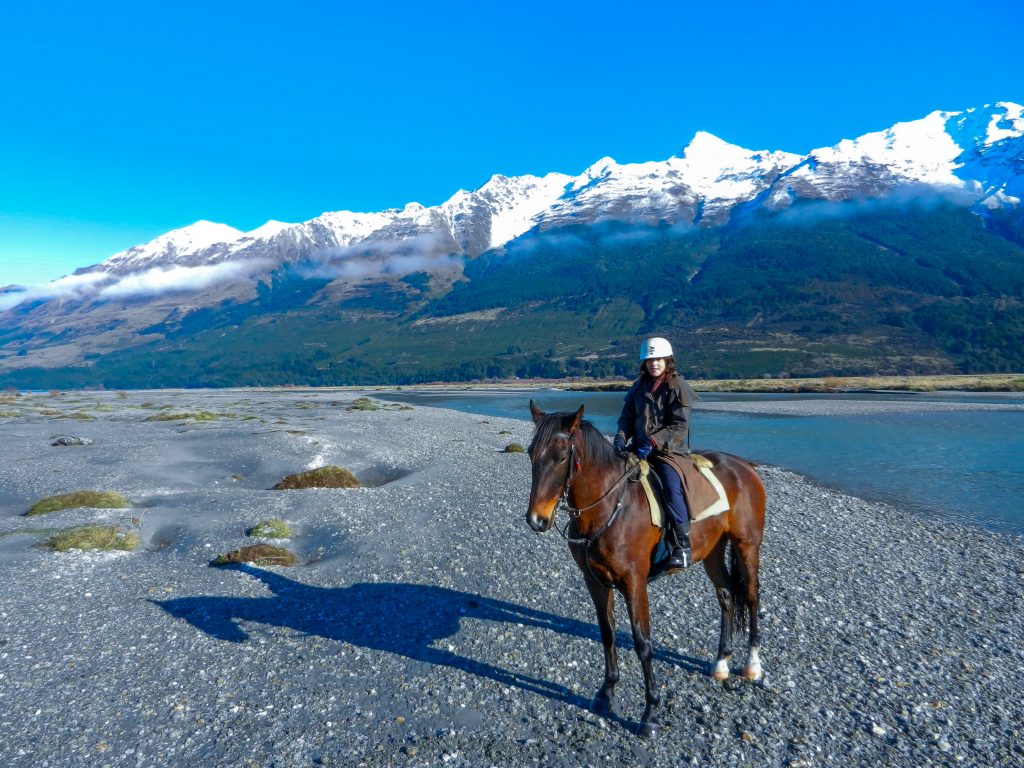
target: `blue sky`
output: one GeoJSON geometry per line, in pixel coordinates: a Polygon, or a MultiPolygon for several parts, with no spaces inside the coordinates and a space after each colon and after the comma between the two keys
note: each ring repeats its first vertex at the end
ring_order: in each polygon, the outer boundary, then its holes
{"type": "Polygon", "coordinates": [[[605,155],[624,163],[664,158],[680,151],[698,129],[752,149],[780,149],[800,153],[942,109],[954,110],[1003,100],[1024,102],[1024,76],[1019,53],[1024,31],[1024,3],[942,2],[645,3],[629,9],[621,2],[419,3],[207,2],[25,4],[0,10],[0,238],[0,284],[48,281],[201,218],[249,230],[269,220],[302,221],[329,210],[378,210],[416,201],[433,206],[460,188],[474,189],[494,174],[578,172],[605,155]]]}

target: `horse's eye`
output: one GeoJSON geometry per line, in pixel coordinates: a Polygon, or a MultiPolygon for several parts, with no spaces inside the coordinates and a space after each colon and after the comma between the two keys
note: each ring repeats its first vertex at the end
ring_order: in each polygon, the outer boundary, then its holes
{"type": "Polygon", "coordinates": [[[567,460],[568,455],[567,454],[563,454],[557,457],[557,463],[561,464],[566,462],[567,460]]]}

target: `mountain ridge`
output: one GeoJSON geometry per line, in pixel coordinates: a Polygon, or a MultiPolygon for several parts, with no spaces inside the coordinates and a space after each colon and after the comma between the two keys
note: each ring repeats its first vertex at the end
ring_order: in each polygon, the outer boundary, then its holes
{"type": "Polygon", "coordinates": [[[844,199],[858,195],[870,197],[902,184],[941,186],[975,196],[971,203],[991,206],[1018,205],[1024,194],[1024,181],[1018,168],[1024,147],[1017,146],[993,171],[984,160],[994,144],[1024,137],[1024,106],[1008,101],[960,111],[933,111],[930,115],[800,155],[783,151],[748,150],[700,130],[683,150],[663,161],[621,164],[605,156],[574,177],[560,172],[512,177],[496,174],[475,191],[458,190],[444,203],[429,208],[413,201],[401,208],[375,212],[329,211],[305,222],[290,224],[272,220],[249,232],[204,220],[163,234],[154,240],[122,251],[98,264],[77,270],[75,274],[98,273],[125,274],[144,265],[199,264],[246,257],[290,231],[307,248],[341,248],[432,233],[448,234],[445,245],[470,258],[507,243],[533,228],[625,217],[631,221],[683,221],[704,226],[725,223],[732,208],[768,191],[765,203],[775,210],[792,204],[795,199],[844,199]]]}
{"type": "MultiPolygon", "coordinates": [[[[272,221],[248,233],[206,220],[166,234],[39,289],[0,291],[0,374],[13,381],[54,375],[108,377],[114,369],[136,382],[134,368],[154,350],[181,351],[186,369],[208,345],[258,329],[268,340],[283,332],[294,340],[277,350],[306,379],[332,381],[354,383],[361,365],[368,372],[365,344],[394,352],[396,370],[409,381],[428,371],[460,377],[557,368],[557,360],[619,358],[626,339],[664,328],[704,338],[715,326],[745,349],[737,367],[710,346],[703,353],[710,372],[738,373],[786,368],[796,372],[858,371],[859,345],[843,313],[903,350],[900,363],[868,355],[862,369],[940,372],[1010,365],[1017,357],[990,347],[1013,329],[1020,295],[1017,254],[1024,241],[1024,109],[1008,101],[992,106],[928,116],[803,155],[743,149],[703,132],[668,160],[621,165],[604,157],[577,175],[493,176],[476,191],[460,190],[440,206],[409,205],[377,213],[328,212],[298,225],[272,221]],[[480,341],[480,360],[470,359],[443,334],[499,321],[532,337],[528,344],[480,341]],[[755,306],[760,281],[773,288],[773,301],[750,313],[709,315],[703,302],[738,301],[725,285],[701,286],[730,274],[749,295],[735,306],[755,306]],[[982,334],[968,349],[948,335],[954,318],[999,327],[991,340],[982,334]],[[299,340],[320,322],[335,328],[330,353],[299,340]],[[794,361],[764,363],[756,348],[803,349],[794,361]],[[813,353],[828,334],[845,339],[834,357],[813,353]],[[428,360],[412,347],[390,343],[389,334],[422,342],[437,359],[428,360]],[[630,283],[648,267],[672,290],[630,283]],[[1006,285],[962,274],[965,264],[983,275],[1002,268],[1006,285]],[[909,273],[929,287],[883,286],[880,275],[905,282],[909,273]],[[571,278],[585,291],[576,308],[564,301],[571,278]],[[787,287],[766,265],[797,281],[814,274],[803,288],[787,287]],[[907,206],[918,224],[911,235],[899,231],[907,206]],[[564,323],[582,324],[580,338],[560,337],[564,323]],[[926,248],[942,249],[941,269],[933,268],[926,248]],[[678,319],[691,312],[710,324],[699,328],[678,319]],[[963,246],[963,255],[947,250],[935,233],[963,246]],[[875,310],[889,316],[894,326],[874,323],[875,310]],[[824,275],[814,262],[828,263],[840,277],[824,275]],[[856,281],[862,285],[862,299],[851,298],[856,281]],[[740,262],[752,267],[747,276],[733,268],[740,262]],[[908,262],[896,272],[886,258],[908,262]],[[990,314],[1007,306],[1006,322],[990,314]],[[545,336],[563,338],[539,350],[545,336]]],[[[598,371],[598,362],[572,369],[598,371]]],[[[277,365],[254,350],[253,358],[277,365]]]]}

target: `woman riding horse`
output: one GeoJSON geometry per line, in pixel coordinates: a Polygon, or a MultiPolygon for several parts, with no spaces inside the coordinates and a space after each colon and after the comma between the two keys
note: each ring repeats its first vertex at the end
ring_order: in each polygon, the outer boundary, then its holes
{"type": "MultiPolygon", "coordinates": [[[[536,428],[528,453],[532,464],[532,482],[526,521],[538,534],[554,527],[556,511],[564,508],[571,518],[565,533],[572,555],[582,573],[595,608],[604,651],[605,676],[592,704],[596,713],[611,711],[614,688],[619,678],[614,615],[614,591],[625,597],[635,649],[643,670],[646,706],[637,732],[651,738],[657,730],[660,696],[654,673],[647,586],[661,532],[652,522],[647,499],[631,468],[592,424],[583,420],[583,406],[574,413],[544,413],[531,402],[530,409],[536,428]]],[[[749,622],[749,655],[742,674],[751,681],[762,678],[758,622],[759,592],[759,554],[764,528],[765,490],[752,464],[738,457],[718,452],[702,452],[726,493],[729,509],[693,523],[690,533],[694,562],[703,562],[721,608],[720,639],[713,675],[717,681],[729,678],[733,631],[749,622]]]]}
{"type": "Polygon", "coordinates": [[[672,549],[664,570],[668,574],[687,568],[691,565],[691,550],[689,538],[689,514],[680,478],[672,465],[662,460],[671,454],[684,456],[688,453],[687,438],[690,406],[698,397],[677,371],[671,345],[665,338],[655,337],[644,340],[640,350],[641,375],[627,393],[613,444],[618,452],[625,453],[628,445],[639,458],[649,460],[660,478],[672,524],[672,549]]]}

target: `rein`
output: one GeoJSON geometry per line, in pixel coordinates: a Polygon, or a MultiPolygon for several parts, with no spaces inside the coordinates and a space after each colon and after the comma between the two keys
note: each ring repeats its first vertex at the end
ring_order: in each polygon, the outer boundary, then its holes
{"type": "Polygon", "coordinates": [[[626,488],[625,482],[633,472],[627,461],[626,469],[622,476],[595,501],[583,507],[577,508],[569,504],[568,497],[575,472],[582,470],[582,463],[577,455],[575,439],[570,439],[569,467],[564,488],[556,510],[564,509],[570,518],[563,528],[559,528],[556,521],[554,526],[570,546],[584,545],[584,559],[591,574],[598,581],[604,585],[603,580],[596,576],[590,567],[589,547],[614,524],[621,510],[626,488]],[[568,535],[569,525],[575,525],[582,513],[601,504],[621,485],[621,488],[615,506],[605,523],[589,536],[583,537],[572,537],[568,535]]]}

